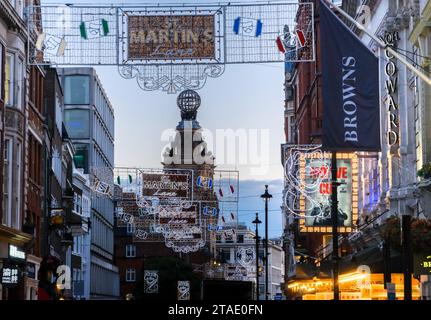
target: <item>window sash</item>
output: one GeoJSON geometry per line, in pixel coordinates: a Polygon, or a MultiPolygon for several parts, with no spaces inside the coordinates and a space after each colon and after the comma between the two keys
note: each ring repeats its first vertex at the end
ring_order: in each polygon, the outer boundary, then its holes
{"type": "Polygon", "coordinates": [[[14,102],[14,84],[15,79],[14,70],[15,58],[14,54],[8,53],[6,54],[5,75],[5,101],[6,105],[11,106],[13,106],[14,102]]]}
{"type": "Polygon", "coordinates": [[[135,282],[136,280],[136,270],[131,268],[128,268],[126,271],[126,282],[135,282]]]}
{"type": "Polygon", "coordinates": [[[134,245],[126,245],[126,257],[130,258],[135,257],[136,257],[136,246],[134,245]]]}

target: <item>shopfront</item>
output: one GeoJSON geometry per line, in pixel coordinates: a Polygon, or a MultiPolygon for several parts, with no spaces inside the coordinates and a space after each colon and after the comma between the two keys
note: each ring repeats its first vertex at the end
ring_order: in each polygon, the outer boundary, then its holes
{"type": "MultiPolygon", "coordinates": [[[[343,274],[339,277],[340,297],[341,300],[388,300],[393,299],[400,300],[404,300],[404,279],[403,274],[391,274],[391,280],[392,285],[387,286],[388,289],[385,288],[384,279],[384,275],[379,273],[373,274],[368,274],[365,272],[355,272],[343,274]],[[394,290],[390,289],[394,286],[394,290]]],[[[289,298],[303,300],[333,300],[333,280],[330,278],[320,279],[316,277],[314,279],[306,280],[291,281],[288,285],[289,298]]],[[[412,277],[412,284],[413,300],[420,300],[420,283],[417,279],[412,277]]]]}

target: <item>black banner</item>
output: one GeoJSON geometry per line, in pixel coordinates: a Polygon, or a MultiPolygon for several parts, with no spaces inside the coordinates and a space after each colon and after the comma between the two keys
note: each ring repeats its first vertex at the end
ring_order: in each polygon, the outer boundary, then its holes
{"type": "Polygon", "coordinates": [[[324,108],[323,123],[323,149],[330,151],[380,151],[380,138],[379,87],[379,71],[378,60],[375,56],[360,40],[326,5],[324,0],[320,0],[320,34],[322,58],[323,88],[323,104],[324,108]]]}

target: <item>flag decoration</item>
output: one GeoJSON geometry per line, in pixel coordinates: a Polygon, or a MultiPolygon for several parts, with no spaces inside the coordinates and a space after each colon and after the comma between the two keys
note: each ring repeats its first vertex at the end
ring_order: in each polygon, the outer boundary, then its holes
{"type": "Polygon", "coordinates": [[[252,37],[259,37],[262,35],[263,25],[262,21],[259,19],[237,17],[234,21],[233,30],[233,32],[237,35],[247,36],[252,37]]]}
{"type": "Polygon", "coordinates": [[[217,216],[217,208],[213,208],[212,210],[212,214],[213,216],[217,216]]]}
{"type": "Polygon", "coordinates": [[[80,30],[80,35],[83,39],[87,40],[94,39],[107,36],[109,33],[109,25],[106,19],[95,19],[95,20],[87,21],[82,21],[79,28],[80,30]]]}
{"type": "Polygon", "coordinates": [[[220,196],[223,197],[223,192],[221,188],[220,187],[219,192],[220,196]]]}
{"type": "Polygon", "coordinates": [[[130,185],[131,184],[133,180],[132,177],[133,176],[129,174],[128,177],[130,185]]]}
{"type": "Polygon", "coordinates": [[[226,222],[224,216],[221,217],[223,223],[225,223],[226,222]]]}
{"type": "Polygon", "coordinates": [[[94,186],[94,191],[102,194],[106,194],[106,195],[110,193],[110,188],[109,184],[101,181],[97,181],[94,186]]]}
{"type": "Polygon", "coordinates": [[[235,220],[235,217],[233,213],[231,211],[230,216],[231,214],[231,219],[234,220],[235,220]]]}
{"type": "Polygon", "coordinates": [[[295,29],[294,32],[291,32],[289,26],[285,24],[283,31],[283,35],[277,37],[276,42],[279,51],[283,54],[298,48],[303,48],[306,46],[307,42],[307,38],[305,34],[302,30],[298,29],[295,29]]]}
{"type": "Polygon", "coordinates": [[[208,215],[209,209],[208,207],[204,207],[203,209],[203,213],[204,215],[208,215]]]}
{"type": "Polygon", "coordinates": [[[197,179],[196,184],[198,187],[207,188],[211,189],[213,185],[213,181],[212,178],[202,176],[198,176],[197,179]]]}
{"type": "Polygon", "coordinates": [[[305,47],[306,42],[306,38],[304,32],[301,30],[297,29],[296,31],[295,29],[296,39],[297,37],[297,42],[301,48],[305,47]]]}
{"type": "Polygon", "coordinates": [[[121,181],[120,176],[117,176],[117,184],[120,185],[121,185],[121,181]]]}
{"type": "Polygon", "coordinates": [[[64,55],[66,48],[67,44],[64,38],[65,37],[60,37],[44,33],[40,33],[42,34],[39,34],[36,41],[36,45],[35,45],[37,50],[42,51],[46,54],[59,57],[64,55]]]}
{"type": "Polygon", "coordinates": [[[233,186],[234,185],[230,185],[230,190],[232,194],[236,191],[235,190],[233,186]]]}
{"type": "Polygon", "coordinates": [[[380,112],[379,89],[379,64],[376,56],[342,21],[336,14],[332,12],[325,2],[320,0],[320,34],[322,58],[323,98],[323,137],[322,146],[323,150],[348,152],[361,151],[380,151],[380,112]]]}

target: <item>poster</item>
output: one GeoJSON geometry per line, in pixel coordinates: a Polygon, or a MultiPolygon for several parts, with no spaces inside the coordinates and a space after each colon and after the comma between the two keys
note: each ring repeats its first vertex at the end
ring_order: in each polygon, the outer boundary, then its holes
{"type": "MultiPolygon", "coordinates": [[[[305,200],[305,210],[306,214],[305,223],[306,227],[332,227],[331,216],[331,195],[332,191],[331,180],[331,159],[324,159],[322,164],[322,159],[306,159],[305,164],[306,172],[305,185],[317,185],[305,200]],[[314,183],[319,179],[321,180],[319,184],[314,183]]],[[[341,184],[338,188],[338,225],[341,227],[352,227],[352,159],[337,159],[337,179],[341,184]]]]}

